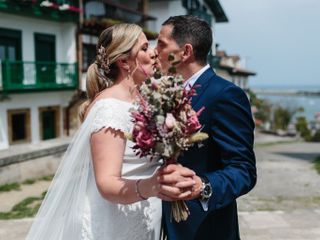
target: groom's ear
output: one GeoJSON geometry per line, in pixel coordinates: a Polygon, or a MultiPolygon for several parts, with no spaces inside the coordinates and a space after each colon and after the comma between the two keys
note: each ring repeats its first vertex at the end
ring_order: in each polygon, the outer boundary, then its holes
{"type": "Polygon", "coordinates": [[[190,59],[191,57],[192,59],[194,55],[193,50],[193,46],[190,44],[185,44],[183,49],[184,49],[182,57],[182,61],[186,61],[190,59]]]}

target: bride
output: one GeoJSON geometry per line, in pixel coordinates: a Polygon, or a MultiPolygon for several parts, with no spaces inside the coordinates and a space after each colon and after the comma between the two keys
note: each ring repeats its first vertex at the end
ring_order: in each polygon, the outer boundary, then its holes
{"type": "Polygon", "coordinates": [[[133,102],[136,96],[136,89],[144,80],[147,75],[153,74],[156,59],[154,51],[150,49],[146,37],[139,26],[132,24],[117,24],[103,31],[98,41],[96,61],[89,67],[87,75],[87,91],[88,99],[82,106],[80,117],[82,124],[64,156],[46,196],[27,236],[27,240],[65,240],[140,239],[159,239],[161,220],[161,199],[155,196],[160,196],[161,183],[157,179],[159,163],[146,158],[137,158],[132,149],[133,143],[125,139],[124,132],[130,132],[132,125],[130,117],[130,109],[134,107],[133,102]]]}

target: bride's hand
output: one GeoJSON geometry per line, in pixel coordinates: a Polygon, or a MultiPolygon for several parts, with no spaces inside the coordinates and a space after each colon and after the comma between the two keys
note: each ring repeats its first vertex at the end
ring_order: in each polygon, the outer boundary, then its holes
{"type": "Polygon", "coordinates": [[[189,199],[192,194],[192,190],[194,186],[195,182],[194,180],[195,172],[179,164],[171,164],[159,170],[158,174],[159,174],[158,180],[159,186],[159,190],[158,197],[164,200],[168,201],[172,201],[180,199],[189,199]]]}
{"type": "Polygon", "coordinates": [[[159,175],[158,171],[154,173],[153,176],[145,179],[141,179],[139,183],[136,187],[136,190],[138,194],[139,196],[139,193],[142,198],[156,197],[158,194],[160,188],[159,185],[158,181],[159,175]]]}
{"type": "Polygon", "coordinates": [[[194,171],[177,164],[172,164],[162,168],[161,168],[151,177],[140,181],[137,189],[143,198],[156,197],[166,201],[174,201],[178,199],[185,199],[190,198],[195,183],[194,179],[193,179],[195,175],[194,171]]]}

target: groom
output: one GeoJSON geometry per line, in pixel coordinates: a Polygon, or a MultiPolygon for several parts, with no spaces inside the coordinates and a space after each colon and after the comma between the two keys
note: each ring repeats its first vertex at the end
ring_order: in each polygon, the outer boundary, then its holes
{"type": "Polygon", "coordinates": [[[256,183],[256,173],[255,156],[253,150],[254,127],[249,102],[245,93],[240,88],[218,76],[207,63],[207,57],[212,47],[212,32],[210,26],[204,21],[192,16],[173,16],[164,22],[161,29],[156,47],[163,70],[169,69],[168,55],[173,52],[175,59],[181,61],[176,67],[177,71],[186,79],[186,88],[197,85],[197,95],[192,98],[192,106],[196,111],[204,106],[205,108],[199,118],[203,127],[202,132],[206,132],[209,136],[201,148],[197,147],[192,147],[179,158],[179,162],[183,165],[170,165],[162,170],[160,180],[164,185],[161,189],[162,199],[179,199],[179,194],[190,189],[179,189],[178,179],[184,178],[185,167],[195,171],[194,179],[195,184],[191,191],[191,195],[185,199],[190,211],[188,219],[179,223],[170,220],[171,204],[167,201],[163,201],[164,226],[169,240],[189,240],[193,239],[206,240],[233,240],[240,239],[238,222],[236,198],[250,191],[256,183]]]}

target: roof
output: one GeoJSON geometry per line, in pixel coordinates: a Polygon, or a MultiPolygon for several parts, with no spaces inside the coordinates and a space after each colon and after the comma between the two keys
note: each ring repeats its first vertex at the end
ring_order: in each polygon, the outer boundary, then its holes
{"type": "Polygon", "coordinates": [[[223,69],[229,72],[229,74],[233,75],[248,76],[252,76],[256,75],[256,73],[247,69],[240,63],[241,59],[242,58],[238,55],[228,55],[226,51],[222,50],[217,50],[216,53],[216,55],[219,59],[219,64],[218,62],[217,68],[223,69]]]}
{"type": "Polygon", "coordinates": [[[224,69],[228,71],[229,73],[229,74],[233,75],[250,76],[254,76],[257,74],[254,72],[243,68],[233,67],[231,66],[226,64],[220,63],[218,67],[221,69],[224,69]]]}
{"type": "Polygon", "coordinates": [[[208,6],[215,17],[217,23],[222,22],[228,22],[228,19],[225,13],[223,8],[220,3],[219,0],[204,0],[204,1],[208,6]]]}

